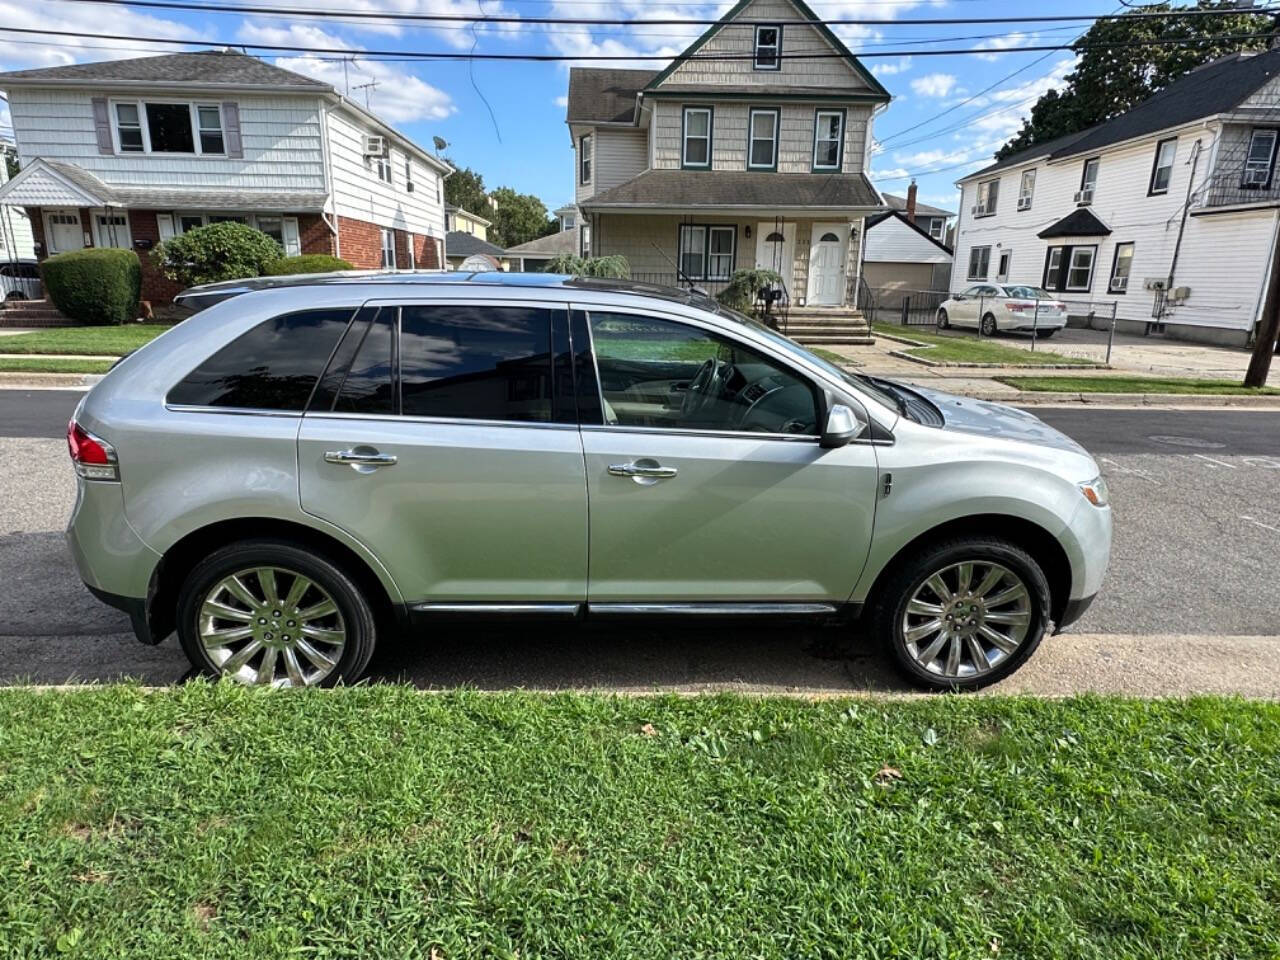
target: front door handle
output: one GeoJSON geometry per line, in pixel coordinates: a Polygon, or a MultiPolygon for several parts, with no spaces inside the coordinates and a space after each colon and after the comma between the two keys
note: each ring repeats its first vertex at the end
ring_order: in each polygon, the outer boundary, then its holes
{"type": "Polygon", "coordinates": [[[363,447],[358,447],[352,449],[336,451],[329,451],[324,454],[325,461],[329,463],[346,464],[358,467],[377,467],[394,465],[398,459],[395,455],[381,453],[371,448],[363,447]]]}
{"type": "Polygon", "coordinates": [[[610,475],[622,477],[663,479],[675,477],[678,472],[677,468],[660,466],[656,461],[646,459],[627,463],[609,465],[608,470],[610,475]]]}

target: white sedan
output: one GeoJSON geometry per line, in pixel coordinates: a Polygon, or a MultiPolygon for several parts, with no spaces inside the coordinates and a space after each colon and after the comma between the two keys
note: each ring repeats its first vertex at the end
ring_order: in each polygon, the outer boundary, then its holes
{"type": "Polygon", "coordinates": [[[1067,325],[1067,305],[1040,288],[1023,285],[984,283],[972,286],[943,302],[937,311],[937,323],[940,328],[959,327],[979,327],[983,336],[993,336],[999,331],[1035,331],[1038,336],[1048,338],[1067,325]]]}

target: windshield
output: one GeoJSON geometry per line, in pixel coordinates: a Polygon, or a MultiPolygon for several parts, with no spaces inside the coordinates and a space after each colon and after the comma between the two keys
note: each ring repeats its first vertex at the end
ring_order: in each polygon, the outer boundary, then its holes
{"type": "Polygon", "coordinates": [[[813,353],[794,341],[763,324],[723,305],[717,305],[716,312],[731,318],[767,338],[778,348],[791,356],[801,358],[820,367],[836,379],[874,397],[880,403],[891,410],[901,410],[902,405],[899,398],[867,377],[849,372],[813,353]]]}
{"type": "Polygon", "coordinates": [[[1029,286],[1006,286],[1005,289],[1009,297],[1029,299],[1051,300],[1055,298],[1052,295],[1042,289],[1029,286]]]}

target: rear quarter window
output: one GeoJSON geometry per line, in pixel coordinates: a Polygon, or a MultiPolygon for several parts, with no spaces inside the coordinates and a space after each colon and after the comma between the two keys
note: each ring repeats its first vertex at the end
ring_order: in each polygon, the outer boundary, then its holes
{"type": "Polygon", "coordinates": [[[266,320],[223,347],[202,363],[170,390],[167,400],[169,404],[302,412],[310,394],[355,311],[355,306],[289,313],[266,320]]]}

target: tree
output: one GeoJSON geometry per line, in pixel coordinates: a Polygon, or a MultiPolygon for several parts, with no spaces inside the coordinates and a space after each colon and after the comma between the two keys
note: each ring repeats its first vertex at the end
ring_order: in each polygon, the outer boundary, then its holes
{"type": "Polygon", "coordinates": [[[537,197],[531,194],[520,194],[510,187],[499,187],[492,195],[497,207],[492,214],[493,223],[489,238],[494,243],[503,247],[512,247],[545,236],[556,227],[555,221],[550,218],[545,204],[537,197]]]}
{"type": "MultiPolygon", "coordinates": [[[[1080,58],[1075,70],[1064,78],[1062,91],[1050,90],[1036,102],[1019,132],[995,153],[997,159],[1102,122],[1127,111],[1199,65],[1240,50],[1265,50],[1270,43],[1267,36],[1245,41],[1210,40],[1213,36],[1268,35],[1275,28],[1270,14],[1241,12],[1209,17],[1146,19],[1126,15],[1112,20],[1098,20],[1073,46],[1080,58]]],[[[1195,9],[1235,10],[1236,0],[1200,0],[1195,9]]],[[[1142,4],[1140,12],[1162,12],[1174,9],[1170,3],[1142,4]]]]}
{"type": "Polygon", "coordinates": [[[9,180],[16,176],[19,172],[19,166],[17,158],[15,154],[5,150],[4,157],[9,180]]]}
{"type": "Polygon", "coordinates": [[[444,196],[447,203],[482,217],[489,218],[490,204],[482,175],[467,167],[459,167],[444,157],[444,160],[455,166],[455,172],[444,180],[444,196]]]}
{"type": "Polygon", "coordinates": [[[159,245],[152,253],[153,260],[167,277],[186,286],[236,279],[261,276],[270,264],[284,256],[280,243],[261,231],[235,221],[225,221],[190,230],[159,245]]]}

